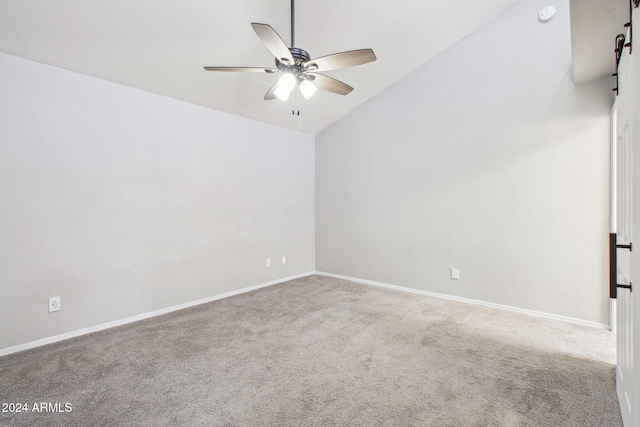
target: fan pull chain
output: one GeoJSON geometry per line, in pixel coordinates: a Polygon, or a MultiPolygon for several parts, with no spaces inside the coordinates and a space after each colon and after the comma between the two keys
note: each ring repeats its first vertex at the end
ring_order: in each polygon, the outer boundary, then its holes
{"type": "Polygon", "coordinates": [[[294,105],[294,109],[292,111],[292,115],[297,116],[295,115],[300,116],[299,106],[300,102],[300,91],[298,87],[297,86],[294,90],[295,92],[293,100],[294,105]]]}

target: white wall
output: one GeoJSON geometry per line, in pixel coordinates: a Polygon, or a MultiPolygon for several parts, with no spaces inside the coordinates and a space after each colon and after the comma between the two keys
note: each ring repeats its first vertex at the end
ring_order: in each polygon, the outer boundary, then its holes
{"type": "Polygon", "coordinates": [[[525,0],[316,136],[316,269],[320,271],[550,313],[604,324],[608,323],[607,245],[609,192],[609,118],[614,81],[609,78],[581,85],[572,83],[568,1],[525,0]],[[537,21],[537,13],[548,4],[557,7],[557,15],[545,25],[537,21]],[[453,281],[449,277],[451,267],[461,268],[461,280],[453,281]]]}
{"type": "Polygon", "coordinates": [[[174,100],[0,53],[0,326],[0,349],[184,303],[314,270],[314,137],[174,100]],[[50,296],[62,297],[62,311],[49,314],[46,307],[50,296]],[[265,269],[265,258],[272,257],[273,267],[265,269]],[[279,263],[281,255],[287,255],[287,265],[279,263]]]}
{"type": "Polygon", "coordinates": [[[314,270],[328,272],[600,322],[607,323],[608,144],[612,78],[577,86],[572,84],[567,1],[526,0],[321,133],[314,137],[136,90],[0,53],[0,325],[0,349],[314,270]],[[544,25],[536,20],[539,9],[550,4],[559,9],[556,18],[544,25]],[[61,295],[63,311],[47,314],[47,297],[61,295]],[[463,270],[459,282],[448,279],[451,266],[463,270]],[[272,269],[263,268],[267,256],[274,260],[272,269]],[[286,254],[287,265],[277,262],[286,254]]]}

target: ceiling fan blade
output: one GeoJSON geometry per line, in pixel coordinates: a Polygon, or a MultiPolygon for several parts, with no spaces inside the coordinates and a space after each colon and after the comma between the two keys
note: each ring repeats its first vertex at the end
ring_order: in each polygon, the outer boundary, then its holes
{"type": "Polygon", "coordinates": [[[268,91],[265,95],[264,98],[264,100],[271,100],[276,99],[275,92],[279,82],[277,80],[276,82],[268,91]]]}
{"type": "Polygon", "coordinates": [[[294,59],[286,44],[272,27],[266,24],[256,23],[252,23],[251,25],[258,36],[266,46],[269,51],[281,62],[285,63],[287,65],[294,63],[294,59]]]}
{"type": "Polygon", "coordinates": [[[251,67],[231,67],[211,66],[207,66],[203,68],[208,71],[212,71],[235,72],[255,72],[274,73],[280,71],[276,68],[251,67]]]}
{"type": "Polygon", "coordinates": [[[310,71],[325,71],[339,69],[363,64],[371,62],[376,60],[376,57],[372,49],[361,49],[333,54],[317,58],[303,63],[303,66],[310,71]]]}
{"type": "Polygon", "coordinates": [[[334,93],[341,95],[346,95],[350,93],[354,88],[340,81],[328,76],[320,74],[312,73],[307,73],[307,75],[315,77],[311,82],[317,87],[328,91],[334,93]]]}

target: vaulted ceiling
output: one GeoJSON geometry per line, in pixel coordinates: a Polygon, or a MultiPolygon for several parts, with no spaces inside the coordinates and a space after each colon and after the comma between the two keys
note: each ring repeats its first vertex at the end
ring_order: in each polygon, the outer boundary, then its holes
{"type": "MultiPolygon", "coordinates": [[[[109,0],[1,0],[0,5],[0,51],[154,93],[273,124],[315,134],[514,5],[520,0],[434,0],[427,2],[411,0],[326,0],[320,1],[298,0],[295,9],[295,30],[296,46],[305,49],[313,58],[337,52],[372,47],[378,59],[373,63],[325,73],[353,86],[355,90],[345,97],[320,90],[310,101],[263,101],[264,94],[277,81],[278,75],[257,73],[217,73],[204,71],[203,66],[243,66],[274,67],[274,58],[256,35],[250,24],[256,22],[270,24],[289,45],[290,36],[290,0],[209,0],[109,0]],[[299,116],[290,114],[294,109],[301,111],[299,116]]],[[[622,19],[622,11],[609,17],[610,0],[570,0],[577,13],[572,12],[572,30],[574,57],[574,76],[583,81],[611,72],[613,60],[605,57],[604,45],[608,43],[610,57],[615,33],[602,42],[597,58],[593,57],[593,44],[622,19]]],[[[617,5],[626,4],[626,0],[611,0],[617,5]]]]}

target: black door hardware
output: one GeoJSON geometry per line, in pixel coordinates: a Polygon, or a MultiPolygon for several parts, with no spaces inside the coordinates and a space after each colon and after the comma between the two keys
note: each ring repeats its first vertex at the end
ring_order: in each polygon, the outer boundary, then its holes
{"type": "Polygon", "coordinates": [[[621,284],[617,284],[617,288],[620,288],[629,289],[630,292],[632,292],[632,282],[628,282],[630,283],[627,285],[621,284]]]}
{"type": "Polygon", "coordinates": [[[632,251],[632,244],[630,241],[629,244],[617,244],[616,247],[620,249],[629,249],[629,251],[632,251]]]}

